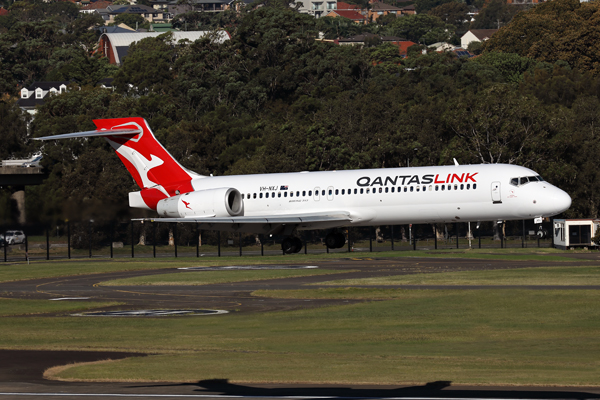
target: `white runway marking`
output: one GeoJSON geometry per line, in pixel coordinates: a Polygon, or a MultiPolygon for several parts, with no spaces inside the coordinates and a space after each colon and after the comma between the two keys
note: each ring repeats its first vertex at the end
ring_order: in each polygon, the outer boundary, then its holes
{"type": "Polygon", "coordinates": [[[242,265],[240,266],[233,266],[211,267],[182,267],[177,269],[183,270],[194,271],[207,271],[230,270],[271,270],[294,269],[314,269],[319,268],[318,266],[284,265],[242,265]]]}
{"type": "Polygon", "coordinates": [[[90,299],[90,297],[61,297],[63,298],[58,298],[48,299],[52,301],[69,300],[81,300],[90,299]]]}

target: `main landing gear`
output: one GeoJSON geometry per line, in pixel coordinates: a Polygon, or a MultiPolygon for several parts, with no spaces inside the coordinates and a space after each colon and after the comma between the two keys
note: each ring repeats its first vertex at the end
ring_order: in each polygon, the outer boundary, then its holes
{"type": "Polygon", "coordinates": [[[325,243],[328,248],[342,248],[346,242],[346,238],[344,234],[340,232],[334,232],[336,231],[328,233],[325,239],[325,243]]]}
{"type": "Polygon", "coordinates": [[[302,249],[303,245],[303,244],[300,238],[292,236],[287,236],[282,242],[282,250],[284,254],[288,254],[297,253],[302,249]]]}

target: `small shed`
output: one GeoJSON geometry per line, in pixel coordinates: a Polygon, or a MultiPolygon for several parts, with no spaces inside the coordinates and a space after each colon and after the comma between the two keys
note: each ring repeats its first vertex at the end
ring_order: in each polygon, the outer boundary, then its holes
{"type": "Polygon", "coordinates": [[[554,247],[565,250],[577,247],[598,247],[600,244],[592,241],[592,239],[598,230],[600,230],[600,219],[555,219],[553,229],[553,239],[554,247]]]}

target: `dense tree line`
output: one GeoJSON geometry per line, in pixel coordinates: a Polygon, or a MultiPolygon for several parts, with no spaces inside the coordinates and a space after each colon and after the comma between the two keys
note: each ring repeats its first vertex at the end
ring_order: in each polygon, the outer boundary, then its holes
{"type": "MultiPolygon", "coordinates": [[[[28,22],[15,22],[0,35],[0,81],[4,94],[15,95],[17,85],[55,76],[78,83],[77,89],[48,99],[26,131],[25,121],[11,97],[5,95],[0,105],[1,117],[0,136],[10,144],[3,157],[34,151],[39,144],[29,142],[28,137],[95,129],[91,119],[132,116],[146,117],[158,138],[184,166],[202,174],[242,174],[310,170],[325,170],[450,164],[454,157],[462,163],[514,163],[529,167],[571,194],[574,201],[567,217],[597,217],[600,204],[600,181],[597,170],[597,156],[600,151],[600,77],[570,54],[552,59],[532,54],[492,50],[495,42],[477,59],[458,58],[450,53],[415,53],[403,60],[394,45],[376,44],[363,48],[337,45],[317,40],[327,23],[271,1],[266,6],[219,17],[226,21],[232,39],[218,46],[208,37],[190,44],[175,43],[169,33],[133,44],[122,66],[117,69],[91,53],[90,28],[98,22],[89,17],[65,22],[67,29],[58,29],[52,17],[23,29],[28,22]],[[116,92],[100,88],[93,84],[108,76],[114,77],[116,92]],[[67,63],[61,53],[81,55],[67,63]],[[18,31],[28,34],[17,41],[18,31]]],[[[52,218],[125,217],[136,211],[127,210],[127,193],[138,189],[109,146],[101,139],[48,142],[42,145],[43,165],[51,175],[44,185],[28,189],[29,217],[41,220],[52,218]]],[[[507,35],[523,26],[519,21],[543,9],[543,4],[522,14],[498,33],[507,35]]],[[[398,30],[412,21],[400,18],[387,26],[398,30]]],[[[573,12],[582,12],[569,0],[554,0],[573,12]]],[[[416,36],[435,35],[437,21],[431,27],[416,36]]],[[[449,21],[438,25],[441,33],[449,21]]],[[[589,54],[597,62],[599,53],[589,54]]],[[[591,3],[580,7],[599,8],[591,3]]]]}

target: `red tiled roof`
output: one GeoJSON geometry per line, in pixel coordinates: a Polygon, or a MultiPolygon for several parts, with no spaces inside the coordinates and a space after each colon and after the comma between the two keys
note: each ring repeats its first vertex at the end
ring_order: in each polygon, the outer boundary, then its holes
{"type": "Polygon", "coordinates": [[[360,10],[360,7],[358,5],[341,2],[338,1],[337,4],[337,10],[356,10],[356,11],[360,10]]]}
{"type": "Polygon", "coordinates": [[[2,7],[0,7],[0,16],[8,15],[9,13],[10,12],[2,7]]]}
{"type": "Polygon", "coordinates": [[[410,47],[417,44],[411,41],[400,41],[402,42],[398,42],[399,50],[402,55],[406,54],[409,47],[410,47]]]}
{"type": "Polygon", "coordinates": [[[359,20],[361,21],[366,19],[366,17],[358,12],[357,11],[349,10],[341,10],[337,9],[339,10],[333,10],[332,13],[335,13],[341,17],[347,18],[351,20],[359,20]]]}
{"type": "Polygon", "coordinates": [[[110,2],[112,1],[100,0],[93,3],[91,3],[81,8],[84,10],[107,9],[106,8],[114,3],[110,2]]]}

